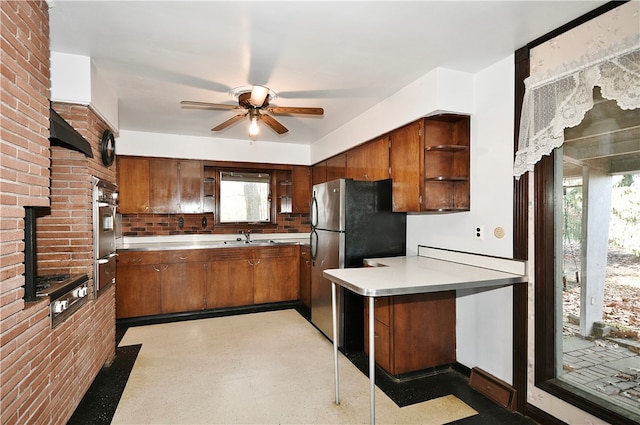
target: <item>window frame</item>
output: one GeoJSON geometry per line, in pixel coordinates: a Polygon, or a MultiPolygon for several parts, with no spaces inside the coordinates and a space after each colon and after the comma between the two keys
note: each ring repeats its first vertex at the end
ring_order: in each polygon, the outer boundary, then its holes
{"type": "Polygon", "coordinates": [[[274,203],[276,191],[276,180],[277,170],[273,169],[264,168],[220,167],[216,167],[215,172],[215,191],[214,195],[215,199],[214,226],[219,229],[238,230],[252,230],[269,229],[277,227],[277,209],[274,203]],[[221,177],[223,172],[254,173],[260,173],[269,174],[269,222],[221,222],[221,200],[220,195],[221,177]]]}
{"type": "MultiPolygon", "coordinates": [[[[555,378],[556,329],[555,320],[555,220],[555,151],[553,155],[545,156],[536,164],[533,175],[534,232],[534,315],[535,319],[534,344],[534,386],[580,409],[615,425],[626,425],[635,424],[632,420],[606,407],[593,396],[555,378]]],[[[523,82],[530,74],[529,52],[533,48],[551,39],[625,3],[625,1],[612,1],[531,42],[515,52],[515,107],[514,156],[517,151],[518,133],[525,87],[523,82]]],[[[526,288],[517,291],[518,284],[514,289],[514,344],[516,348],[514,352],[514,385],[519,394],[527,394],[526,370],[527,362],[527,345],[523,335],[527,335],[527,315],[528,296],[526,288]]],[[[514,182],[514,231],[513,250],[515,259],[527,260],[529,256],[528,248],[529,240],[528,208],[529,202],[529,172],[514,182]]],[[[516,409],[533,417],[544,417],[549,420],[556,419],[527,403],[521,395],[517,400],[516,409]]]]}

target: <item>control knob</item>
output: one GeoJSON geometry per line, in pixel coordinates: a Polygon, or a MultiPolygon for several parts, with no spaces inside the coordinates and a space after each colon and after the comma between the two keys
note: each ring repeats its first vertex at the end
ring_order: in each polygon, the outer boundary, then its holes
{"type": "Polygon", "coordinates": [[[68,301],[66,300],[57,300],[59,301],[55,301],[53,305],[53,309],[54,313],[61,313],[68,308],[68,301]]]}

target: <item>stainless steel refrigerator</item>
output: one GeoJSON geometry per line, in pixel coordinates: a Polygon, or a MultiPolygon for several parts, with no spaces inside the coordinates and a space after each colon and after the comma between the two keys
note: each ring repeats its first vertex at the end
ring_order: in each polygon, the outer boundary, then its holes
{"type": "MultiPolygon", "coordinates": [[[[331,294],[331,282],[322,276],[324,269],[362,267],[364,258],[397,256],[406,255],[406,213],[392,213],[392,180],[385,180],[373,182],[348,179],[339,179],[313,186],[313,196],[311,204],[311,222],[312,228],[310,238],[312,262],[311,297],[311,322],[333,342],[331,294]]],[[[346,351],[358,351],[363,349],[364,334],[363,297],[341,288],[338,292],[338,343],[346,351]]]]}

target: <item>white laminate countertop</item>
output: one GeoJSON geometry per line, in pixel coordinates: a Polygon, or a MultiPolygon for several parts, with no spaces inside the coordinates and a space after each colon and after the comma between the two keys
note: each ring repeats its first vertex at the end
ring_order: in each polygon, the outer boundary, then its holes
{"type": "Polygon", "coordinates": [[[527,282],[527,275],[509,272],[418,255],[419,256],[405,256],[374,259],[375,267],[328,269],[323,272],[325,278],[360,295],[373,297],[411,294],[486,287],[498,287],[527,282]]]}

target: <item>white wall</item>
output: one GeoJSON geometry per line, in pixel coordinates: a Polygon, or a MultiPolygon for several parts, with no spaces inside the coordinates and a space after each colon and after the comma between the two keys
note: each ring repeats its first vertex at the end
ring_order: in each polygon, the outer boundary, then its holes
{"type": "Polygon", "coordinates": [[[243,140],[237,140],[209,137],[202,137],[172,134],[166,134],[121,130],[119,136],[116,140],[116,155],[122,155],[168,157],[224,161],[234,161],[278,164],[309,165],[309,146],[293,144],[243,140]]]}
{"type": "Polygon", "coordinates": [[[471,114],[473,109],[473,75],[457,71],[439,68],[427,74],[330,134],[310,146],[259,141],[235,140],[213,137],[200,137],[184,135],[173,135],[121,130],[116,142],[116,154],[123,155],[172,157],[200,159],[307,165],[311,165],[422,117],[441,112],[454,112],[471,114]]]}
{"type": "MultiPolygon", "coordinates": [[[[474,100],[471,122],[471,211],[462,213],[431,215],[409,215],[407,222],[407,245],[412,255],[418,244],[435,247],[512,258],[513,212],[513,179],[512,175],[513,157],[514,73],[514,57],[510,56],[474,76],[473,88],[474,100]],[[480,240],[474,238],[474,228],[477,224],[484,227],[484,238],[480,240]],[[504,228],[505,235],[502,239],[493,235],[496,227],[504,228]]],[[[512,382],[512,292],[511,287],[484,292],[462,291],[458,293],[457,308],[457,360],[468,367],[478,366],[508,382],[512,382]]]]}
{"type": "Polygon", "coordinates": [[[76,55],[51,51],[51,101],[56,102],[72,103],[88,106],[117,134],[119,128],[118,99],[115,93],[103,78],[100,72],[88,56],[76,55]]]}
{"type": "Polygon", "coordinates": [[[422,117],[432,115],[439,112],[456,112],[470,115],[473,109],[473,75],[467,73],[441,68],[437,68],[407,86],[377,105],[316,142],[311,147],[311,165],[347,149],[370,140],[422,117]]]}

